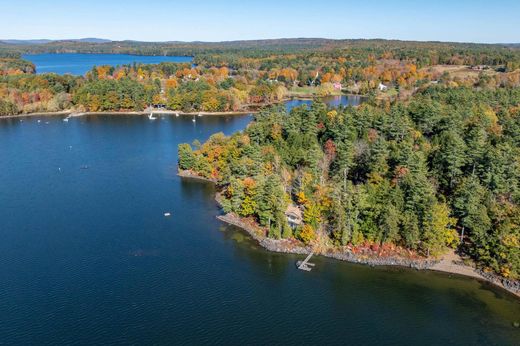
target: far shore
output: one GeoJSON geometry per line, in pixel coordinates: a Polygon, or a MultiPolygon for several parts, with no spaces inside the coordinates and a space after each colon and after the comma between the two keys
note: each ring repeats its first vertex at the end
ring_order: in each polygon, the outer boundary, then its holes
{"type": "Polygon", "coordinates": [[[111,111],[89,112],[79,112],[71,110],[64,110],[66,111],[51,112],[47,112],[25,113],[21,114],[0,116],[0,119],[22,118],[29,117],[61,116],[59,115],[74,117],[93,115],[115,115],[113,116],[122,115],[149,115],[151,112],[155,115],[172,115],[195,116],[210,116],[233,115],[245,115],[259,112],[255,110],[245,111],[212,112],[188,112],[165,110],[132,111],[111,111]]]}
{"type": "MultiPolygon", "coordinates": [[[[462,259],[452,251],[438,259],[432,259],[426,258],[418,260],[396,257],[359,256],[349,251],[344,251],[332,249],[326,249],[326,251],[314,254],[334,259],[348,262],[373,266],[395,266],[406,267],[421,270],[428,270],[455,275],[470,277],[477,280],[491,284],[519,298],[520,298],[520,283],[517,281],[508,280],[497,275],[473,268],[462,263],[462,259]]],[[[239,228],[243,230],[251,236],[261,246],[269,251],[274,252],[297,254],[307,254],[311,252],[311,248],[295,242],[285,239],[275,240],[265,236],[265,232],[259,226],[248,223],[243,219],[231,213],[230,214],[218,215],[217,218],[223,222],[239,228]]],[[[179,170],[178,177],[192,179],[213,183],[216,181],[201,177],[190,171],[183,171],[179,170]]],[[[218,194],[217,193],[216,200],[220,206],[218,194]]]]}
{"type": "MultiPolygon", "coordinates": [[[[278,101],[274,101],[269,103],[253,104],[246,104],[247,109],[236,111],[228,111],[206,112],[202,111],[196,112],[188,112],[163,109],[152,109],[148,108],[142,111],[123,110],[115,111],[95,111],[97,112],[87,111],[84,112],[72,109],[52,112],[43,112],[25,113],[0,116],[0,119],[7,119],[28,117],[47,116],[58,116],[62,115],[66,116],[75,117],[90,115],[148,115],[151,113],[161,115],[208,116],[237,115],[245,115],[258,113],[263,107],[273,106],[276,105],[293,100],[313,100],[322,98],[315,95],[299,95],[301,96],[292,95],[284,98],[278,101]]],[[[365,97],[364,95],[346,94],[339,95],[328,95],[333,97],[338,96],[354,96],[365,97]]]]}

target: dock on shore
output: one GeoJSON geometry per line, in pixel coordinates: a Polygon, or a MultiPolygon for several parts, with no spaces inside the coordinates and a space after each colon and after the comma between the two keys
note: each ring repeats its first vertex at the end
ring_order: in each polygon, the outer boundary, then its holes
{"type": "Polygon", "coordinates": [[[310,263],[309,261],[314,254],[314,253],[312,250],[307,257],[302,261],[298,261],[297,264],[298,269],[306,271],[311,271],[312,269],[315,265],[314,263],[310,263]]]}

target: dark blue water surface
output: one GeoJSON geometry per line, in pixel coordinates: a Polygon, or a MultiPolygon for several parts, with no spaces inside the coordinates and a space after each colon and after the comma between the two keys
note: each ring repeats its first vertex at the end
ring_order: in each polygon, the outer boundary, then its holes
{"type": "Polygon", "coordinates": [[[471,279],[399,268],[373,268],[315,257],[316,269],[311,272],[297,271],[294,263],[303,256],[270,253],[261,248],[241,231],[221,224],[215,217],[219,212],[214,200],[214,189],[212,184],[180,179],[176,175],[177,143],[207,139],[212,133],[223,131],[228,134],[245,128],[251,116],[222,116],[186,117],[165,116],[152,122],[144,116],[116,115],[80,117],[64,123],[60,117],[0,119],[0,344],[32,345],[61,344],[101,345],[112,344],[212,344],[235,345],[265,344],[410,345],[519,345],[520,329],[513,327],[513,322],[520,319],[520,302],[501,291],[471,279]]]}
{"type": "Polygon", "coordinates": [[[44,53],[46,54],[29,54],[23,55],[23,58],[32,62],[35,64],[37,73],[49,73],[83,75],[94,67],[92,66],[109,65],[115,66],[119,65],[136,63],[155,64],[163,62],[192,62],[192,57],[166,56],[146,56],[118,54],[79,54],[75,53],[53,54],[44,53]]]}

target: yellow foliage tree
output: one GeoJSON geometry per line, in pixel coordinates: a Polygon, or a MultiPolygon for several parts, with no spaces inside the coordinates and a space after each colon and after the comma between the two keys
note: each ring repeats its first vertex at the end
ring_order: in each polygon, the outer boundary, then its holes
{"type": "Polygon", "coordinates": [[[308,244],[317,237],[314,228],[313,230],[312,226],[305,224],[302,228],[297,234],[298,239],[302,241],[303,243],[308,244]]]}

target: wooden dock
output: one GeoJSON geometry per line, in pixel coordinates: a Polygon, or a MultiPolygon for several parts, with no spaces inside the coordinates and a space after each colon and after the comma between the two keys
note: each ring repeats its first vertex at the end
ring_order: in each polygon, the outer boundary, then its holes
{"type": "Polygon", "coordinates": [[[309,262],[309,261],[314,254],[314,253],[312,250],[307,257],[302,261],[298,261],[297,264],[298,269],[306,271],[311,271],[315,264],[309,262]]]}

